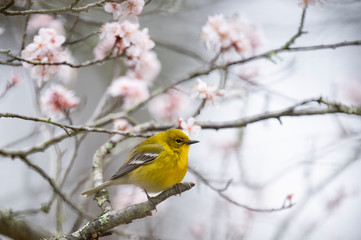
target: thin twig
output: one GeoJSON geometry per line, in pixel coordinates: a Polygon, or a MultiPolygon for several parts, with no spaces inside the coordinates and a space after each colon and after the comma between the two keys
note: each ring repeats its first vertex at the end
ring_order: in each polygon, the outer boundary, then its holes
{"type": "MultiPolygon", "coordinates": [[[[21,47],[20,52],[24,49],[26,41],[27,33],[28,24],[30,17],[30,15],[27,15],[25,18],[24,28],[23,33],[21,47]]],[[[28,5],[29,5],[28,8],[32,8],[30,7],[34,4],[33,3],[31,0],[27,1],[29,2],[28,5]]]]}
{"type": "Polygon", "coordinates": [[[1,13],[8,16],[25,15],[36,14],[54,14],[68,12],[77,13],[89,10],[90,8],[97,7],[101,7],[108,0],[101,0],[96,2],[90,3],[86,5],[81,7],[75,8],[75,6],[79,1],[80,0],[76,0],[69,5],[70,6],[54,9],[35,9],[16,11],[5,11],[8,7],[3,10],[0,11],[0,13],[1,13]]]}
{"type": "MultiPolygon", "coordinates": [[[[188,171],[189,171],[197,177],[200,181],[213,190],[221,197],[227,201],[239,207],[244,208],[251,211],[262,212],[270,212],[281,211],[292,207],[295,205],[291,205],[283,206],[279,208],[272,208],[266,209],[256,208],[250,207],[244,204],[242,204],[232,199],[223,192],[226,190],[222,189],[218,189],[211,185],[208,180],[204,177],[199,172],[194,169],[190,167],[189,166],[188,171]]],[[[228,186],[230,182],[227,182],[227,188],[228,186]]]]}
{"type": "Polygon", "coordinates": [[[68,41],[64,42],[63,46],[64,44],[64,46],[69,45],[76,44],[80,42],[84,41],[93,36],[99,33],[99,31],[95,31],[85,36],[78,39],[72,41],[68,41]]]}
{"type": "Polygon", "coordinates": [[[9,8],[13,5],[14,5],[15,1],[16,0],[10,0],[7,4],[0,8],[0,13],[4,12],[5,10],[9,8]]]}
{"type": "Polygon", "coordinates": [[[302,34],[307,33],[303,31],[304,25],[308,4],[305,4],[304,8],[303,9],[300,22],[297,33],[293,36],[292,36],[290,40],[286,42],[282,49],[286,49],[288,48],[295,43],[295,40],[300,37],[301,37],[302,34]]]}
{"type": "Polygon", "coordinates": [[[65,203],[66,203],[78,213],[81,214],[87,218],[91,219],[92,217],[85,212],[81,210],[70,201],[61,191],[56,185],[55,183],[45,171],[38,166],[34,164],[25,156],[19,156],[21,160],[25,163],[32,169],[42,176],[50,185],[55,193],[57,193],[62,199],[65,203]]]}

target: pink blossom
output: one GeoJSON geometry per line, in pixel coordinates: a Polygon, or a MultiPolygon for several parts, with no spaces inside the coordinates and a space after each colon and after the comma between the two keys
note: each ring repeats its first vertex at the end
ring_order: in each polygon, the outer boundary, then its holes
{"type": "Polygon", "coordinates": [[[282,208],[283,206],[283,208],[287,207],[290,207],[294,205],[293,200],[294,195],[292,194],[287,194],[287,195],[284,200],[282,208]]]}
{"type": "Polygon", "coordinates": [[[311,5],[322,4],[328,0],[298,0],[298,6],[302,8],[303,8],[307,5],[311,5]]]}
{"type": "Polygon", "coordinates": [[[151,101],[151,104],[148,105],[148,108],[153,117],[157,120],[170,121],[174,120],[181,116],[185,115],[189,111],[189,107],[190,103],[189,97],[179,92],[173,91],[169,91],[166,93],[158,96],[151,101]]]}
{"type": "Polygon", "coordinates": [[[228,47],[231,43],[231,39],[230,34],[231,36],[231,30],[229,25],[222,14],[215,14],[217,15],[209,16],[206,24],[202,27],[201,34],[201,38],[203,38],[205,42],[207,49],[209,49],[213,46],[215,51],[219,51],[222,48],[228,47]]]}
{"type": "Polygon", "coordinates": [[[114,37],[112,38],[105,38],[99,41],[99,42],[95,48],[94,48],[93,52],[95,59],[102,59],[106,57],[108,53],[112,48],[113,47],[116,40],[116,38],[114,37]]]}
{"type": "Polygon", "coordinates": [[[181,118],[178,119],[178,123],[181,129],[183,130],[187,133],[192,136],[198,136],[201,129],[201,126],[200,126],[195,123],[195,119],[191,117],[191,118],[187,119],[189,120],[184,120],[181,118]]]}
{"type": "Polygon", "coordinates": [[[14,86],[18,85],[21,81],[21,80],[20,76],[18,72],[14,70],[14,71],[11,72],[11,77],[9,82],[8,85],[9,86],[13,87],[14,86]]]}
{"type": "Polygon", "coordinates": [[[155,44],[150,38],[147,27],[139,31],[134,32],[132,35],[129,36],[130,43],[131,41],[131,46],[126,50],[127,56],[130,60],[134,60],[131,62],[138,61],[138,59],[142,57],[142,55],[153,48],[154,48],[155,44]]]}
{"type": "Polygon", "coordinates": [[[137,104],[145,100],[149,97],[149,92],[146,83],[142,81],[140,81],[136,79],[125,76],[114,79],[111,85],[108,89],[108,92],[111,96],[116,97],[122,97],[123,102],[123,106],[124,108],[128,108],[137,104]]]}
{"type": "Polygon", "coordinates": [[[19,75],[17,71],[15,71],[15,70],[11,72],[10,77],[10,78],[7,83],[4,90],[1,92],[0,93],[0,99],[4,97],[8,92],[11,89],[20,83],[21,80],[19,75]]]}
{"type": "Polygon", "coordinates": [[[225,94],[225,90],[221,89],[222,90],[217,90],[216,86],[209,86],[203,81],[199,78],[198,77],[197,82],[193,87],[195,94],[192,96],[197,97],[197,96],[200,98],[206,100],[206,105],[215,104],[219,97],[223,97],[225,94]]]}
{"type": "Polygon", "coordinates": [[[113,121],[113,127],[115,130],[124,131],[130,130],[133,126],[125,119],[117,119],[113,121]]]}
{"type": "Polygon", "coordinates": [[[131,60],[131,64],[135,64],[133,62],[140,58],[142,54],[150,50],[155,46],[154,42],[150,38],[148,33],[148,29],[139,30],[139,24],[128,22],[130,21],[125,21],[122,23],[116,22],[108,23],[104,24],[101,30],[100,39],[99,43],[94,50],[95,57],[98,58],[104,56],[111,50],[115,43],[117,43],[115,51],[122,53],[126,50],[126,56],[131,60]]]}
{"type": "Polygon", "coordinates": [[[122,22],[126,20],[129,20],[133,22],[137,22],[137,20],[136,16],[140,14],[142,12],[144,5],[144,0],[127,0],[120,3],[107,3],[103,6],[105,11],[113,14],[113,19],[122,22]]]}
{"type": "Polygon", "coordinates": [[[61,85],[57,84],[52,86],[45,91],[42,95],[40,100],[42,108],[45,114],[53,117],[58,118],[66,115],[79,104],[79,98],[75,96],[73,91],[69,90],[61,85]]]}
{"type": "Polygon", "coordinates": [[[149,85],[152,83],[159,73],[161,69],[161,64],[157,57],[156,53],[152,51],[146,51],[141,55],[139,59],[136,63],[134,67],[128,70],[127,75],[144,81],[149,85]]]}
{"type": "Polygon", "coordinates": [[[44,28],[51,28],[55,30],[58,34],[63,35],[65,34],[65,32],[63,24],[59,19],[55,19],[53,16],[46,14],[36,14],[32,16],[31,17],[27,26],[27,31],[30,33],[34,33],[38,31],[39,29],[44,28]]]}
{"type": "Polygon", "coordinates": [[[201,33],[201,37],[204,41],[206,48],[209,49],[213,48],[217,52],[222,51],[223,54],[226,54],[226,60],[230,61],[234,60],[235,56],[242,57],[247,56],[251,54],[260,47],[263,43],[263,37],[260,31],[253,26],[249,24],[245,18],[240,17],[236,15],[229,19],[225,19],[222,14],[218,14],[213,16],[208,17],[207,23],[202,27],[201,33]]]}
{"type": "MultiPolygon", "coordinates": [[[[26,47],[21,53],[22,58],[32,61],[47,62],[60,62],[65,61],[67,57],[65,52],[61,45],[65,42],[65,37],[57,33],[54,29],[48,28],[41,28],[38,35],[34,36],[33,42],[26,46],[26,47]]],[[[31,68],[32,70],[31,74],[32,78],[39,79],[43,81],[47,81],[59,70],[59,66],[55,65],[34,65],[26,63],[23,63],[23,66],[27,68],[31,68]]]]}

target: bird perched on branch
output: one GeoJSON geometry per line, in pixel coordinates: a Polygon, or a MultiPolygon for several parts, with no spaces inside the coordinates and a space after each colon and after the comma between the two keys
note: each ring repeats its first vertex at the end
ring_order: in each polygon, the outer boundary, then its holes
{"type": "Polygon", "coordinates": [[[114,185],[127,184],[134,184],[145,190],[145,192],[159,192],[171,187],[176,184],[182,181],[188,169],[188,153],[190,145],[200,141],[194,140],[190,140],[186,134],[180,130],[176,129],[171,129],[157,134],[145,140],[133,148],[130,152],[127,158],[123,164],[111,178],[100,185],[85,191],[81,195],[89,196],[104,188],[114,185]]]}

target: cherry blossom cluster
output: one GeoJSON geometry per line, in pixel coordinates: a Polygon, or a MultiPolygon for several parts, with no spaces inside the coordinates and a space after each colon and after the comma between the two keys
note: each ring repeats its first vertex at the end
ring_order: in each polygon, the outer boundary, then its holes
{"type": "Polygon", "coordinates": [[[21,57],[36,63],[34,64],[24,62],[22,66],[31,69],[31,77],[38,80],[39,91],[41,91],[40,102],[41,109],[44,115],[55,118],[68,117],[69,112],[79,105],[80,99],[74,95],[73,91],[69,90],[64,86],[59,84],[54,84],[49,87],[45,85],[52,79],[55,74],[60,74],[62,80],[66,80],[71,76],[66,74],[74,72],[67,66],[61,65],[37,65],[36,62],[68,62],[71,57],[69,53],[62,46],[66,39],[64,35],[63,35],[65,31],[61,21],[49,15],[43,14],[35,15],[30,18],[27,28],[28,33],[38,32],[34,37],[32,42],[26,46],[24,50],[21,53],[21,57]]]}
{"type": "Polygon", "coordinates": [[[113,127],[115,130],[124,131],[130,130],[133,126],[125,119],[117,119],[113,121],[113,127]]]}
{"type": "Polygon", "coordinates": [[[187,120],[185,120],[181,118],[178,119],[178,124],[180,128],[181,129],[191,136],[197,137],[198,136],[201,129],[201,128],[202,127],[195,123],[195,119],[192,117],[187,120]]]}
{"type": "Polygon", "coordinates": [[[198,97],[205,100],[205,105],[208,106],[216,104],[219,98],[224,96],[225,95],[225,91],[224,89],[218,90],[217,89],[216,85],[208,86],[206,82],[202,81],[200,78],[196,78],[197,82],[193,87],[194,91],[195,91],[193,97],[198,97]]]}
{"type": "Polygon", "coordinates": [[[109,13],[113,13],[113,18],[114,20],[118,20],[119,22],[123,22],[126,20],[128,20],[132,22],[138,22],[138,20],[136,16],[140,14],[142,12],[144,5],[144,0],[126,0],[119,3],[112,2],[104,4],[104,10],[109,13]]]}
{"type": "Polygon", "coordinates": [[[109,86],[108,91],[109,95],[113,97],[122,97],[122,107],[126,109],[131,107],[142,101],[146,100],[149,96],[149,91],[145,82],[131,77],[126,76],[122,76],[112,81],[114,82],[109,86]]]}
{"type": "Polygon", "coordinates": [[[56,84],[45,90],[40,99],[41,106],[44,113],[49,116],[57,119],[61,117],[68,116],[69,112],[77,106],[80,102],[79,98],[74,95],[74,92],[59,84],[56,84]]]}
{"type": "Polygon", "coordinates": [[[127,62],[128,68],[125,75],[114,80],[108,90],[109,94],[114,97],[123,97],[123,107],[126,108],[130,107],[148,98],[149,94],[147,87],[152,84],[161,69],[161,65],[156,55],[156,53],[151,50],[155,45],[148,35],[148,29],[139,30],[139,24],[126,21],[122,23],[116,22],[108,23],[103,26],[102,32],[100,37],[101,39],[94,51],[96,58],[100,58],[105,56],[107,52],[113,49],[119,54],[124,54],[128,60],[127,62]],[[113,46],[116,46],[115,50],[113,46]]]}
{"type": "Polygon", "coordinates": [[[233,61],[238,59],[241,57],[246,57],[252,55],[263,43],[263,39],[262,35],[258,29],[250,24],[245,18],[235,15],[228,19],[227,19],[221,14],[217,14],[209,17],[206,23],[201,30],[201,37],[204,42],[207,49],[211,49],[222,54],[226,61],[233,61]]]}
{"type": "Polygon", "coordinates": [[[144,0],[129,0],[119,3],[109,3],[105,4],[105,11],[112,13],[114,18],[119,21],[104,24],[101,29],[99,44],[94,48],[94,54],[96,59],[101,59],[111,55],[121,55],[126,59],[127,69],[124,75],[115,79],[108,89],[108,94],[113,97],[120,97],[122,100],[122,108],[129,108],[142,101],[146,100],[149,96],[148,88],[153,82],[159,73],[161,66],[156,54],[153,50],[155,44],[150,38],[147,28],[140,29],[137,17],[143,9],[144,4],[144,0]]]}
{"type": "Polygon", "coordinates": [[[54,16],[46,14],[37,14],[30,17],[27,27],[27,32],[32,34],[37,32],[42,28],[50,28],[56,31],[57,33],[61,35],[65,35],[65,30],[62,21],[58,19],[54,18],[54,16]]]}
{"type": "MultiPolygon", "coordinates": [[[[62,62],[68,60],[69,58],[68,54],[62,46],[65,41],[65,37],[59,34],[52,28],[40,28],[38,35],[34,36],[33,42],[26,46],[26,47],[21,53],[21,57],[27,60],[37,62],[62,62]]],[[[39,80],[40,84],[49,81],[52,76],[58,72],[61,66],[57,65],[42,65],[30,64],[23,61],[23,67],[31,69],[31,77],[39,80]]]]}

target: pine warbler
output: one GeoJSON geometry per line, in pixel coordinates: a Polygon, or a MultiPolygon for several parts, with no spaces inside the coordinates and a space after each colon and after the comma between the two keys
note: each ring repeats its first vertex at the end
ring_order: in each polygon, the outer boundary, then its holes
{"type": "Polygon", "coordinates": [[[127,158],[123,164],[113,176],[109,180],[98,186],[90,189],[81,194],[84,195],[89,196],[104,188],[106,188],[112,185],[129,184],[133,184],[138,186],[148,192],[159,192],[171,187],[176,184],[182,181],[187,171],[188,165],[188,151],[190,145],[200,141],[190,140],[188,136],[180,130],[176,129],[171,129],[157,134],[147,139],[136,146],[131,150],[127,158]]]}

